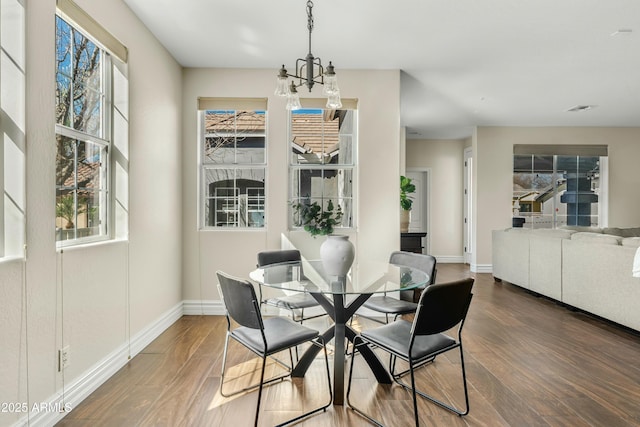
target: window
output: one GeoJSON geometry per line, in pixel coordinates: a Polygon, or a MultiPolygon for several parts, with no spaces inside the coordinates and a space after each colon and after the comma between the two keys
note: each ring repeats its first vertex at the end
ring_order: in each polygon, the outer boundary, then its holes
{"type": "Polygon", "coordinates": [[[604,226],[602,221],[606,203],[606,188],[601,184],[606,178],[607,157],[605,148],[599,151],[591,147],[583,148],[572,146],[563,149],[561,145],[551,148],[532,148],[528,150],[541,153],[546,151],[553,154],[526,154],[522,148],[514,149],[513,186],[513,195],[512,206],[515,225],[531,228],[555,228],[563,226],[575,226],[598,227],[604,226]]]}
{"type": "MultiPolygon", "coordinates": [[[[316,203],[326,209],[330,201],[335,205],[339,206],[343,213],[341,226],[345,228],[354,227],[354,182],[357,140],[356,109],[329,110],[320,108],[310,108],[290,111],[289,139],[291,143],[290,166],[290,202],[295,205],[316,203]]],[[[295,227],[302,227],[299,217],[291,210],[291,224],[295,227]]]]}
{"type": "Polygon", "coordinates": [[[266,130],[266,103],[261,99],[253,103],[249,100],[201,99],[200,119],[202,136],[201,141],[201,223],[203,227],[226,228],[261,228],[265,226],[266,130]],[[236,109],[210,109],[205,107],[218,107],[225,105],[241,107],[236,109]],[[242,107],[255,107],[247,110],[242,107]]]}
{"type": "Polygon", "coordinates": [[[58,15],[56,21],[56,215],[57,241],[61,242],[88,238],[107,237],[109,180],[108,175],[110,139],[110,87],[111,75],[110,56],[93,41],[58,15]]]}
{"type": "Polygon", "coordinates": [[[127,48],[102,27],[71,0],[57,0],[56,26],[56,68],[55,72],[56,90],[56,142],[56,240],[59,246],[64,246],[111,238],[126,238],[128,234],[128,130],[129,126],[128,109],[128,91],[127,48]]]}

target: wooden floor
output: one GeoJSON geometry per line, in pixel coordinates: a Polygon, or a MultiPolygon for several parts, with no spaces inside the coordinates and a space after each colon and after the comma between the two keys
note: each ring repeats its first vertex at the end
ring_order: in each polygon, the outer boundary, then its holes
{"type": "MultiPolygon", "coordinates": [[[[640,426],[640,339],[638,335],[529,293],[505,282],[495,284],[490,274],[475,274],[474,296],[463,334],[463,338],[470,397],[470,414],[464,417],[458,417],[423,400],[419,402],[421,426],[640,426]]],[[[58,426],[252,426],[257,393],[242,394],[234,398],[222,398],[219,392],[221,363],[226,321],[219,316],[184,316],[62,420],[58,426]]],[[[274,425],[325,399],[327,391],[323,359],[317,358],[305,378],[280,382],[265,389],[260,416],[260,425],[274,425]]],[[[396,385],[379,385],[358,356],[354,370],[353,401],[367,408],[387,426],[406,426],[414,424],[410,394],[396,385]]],[[[449,352],[418,372],[418,385],[456,403],[461,403],[462,390],[457,352],[449,352]]],[[[302,426],[360,426],[369,424],[346,406],[334,406],[298,424],[302,426]]],[[[255,378],[256,358],[236,344],[230,348],[229,374],[239,378],[228,384],[231,389],[255,378]]],[[[464,265],[443,264],[438,266],[438,283],[472,275],[464,265]]],[[[359,318],[353,325],[372,328],[375,323],[359,318]]],[[[309,325],[324,329],[327,319],[312,320],[309,325]]],[[[277,371],[277,365],[271,363],[269,371],[277,371]]]]}

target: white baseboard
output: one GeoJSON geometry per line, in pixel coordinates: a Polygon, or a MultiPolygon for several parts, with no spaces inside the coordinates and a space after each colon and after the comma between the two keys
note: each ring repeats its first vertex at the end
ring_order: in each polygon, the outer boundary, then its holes
{"type": "MultiPolygon", "coordinates": [[[[77,406],[87,397],[125,365],[136,355],[183,315],[183,301],[166,312],[158,319],[131,338],[130,343],[124,343],[70,384],[65,386],[63,394],[61,390],[44,402],[35,404],[39,410],[31,411],[24,417],[14,424],[14,427],[28,426],[33,427],[54,425],[62,419],[68,412],[60,412],[65,407],[72,410],[77,406]]],[[[30,409],[34,407],[32,402],[30,409]]]]}
{"type": "Polygon", "coordinates": [[[437,263],[464,263],[464,256],[447,256],[433,255],[437,258],[437,263]]]}
{"type": "Polygon", "coordinates": [[[470,268],[471,272],[478,273],[492,273],[492,264],[471,264],[470,268]]]}
{"type": "MultiPolygon", "coordinates": [[[[437,263],[441,264],[448,263],[464,263],[464,256],[445,256],[435,255],[436,259],[437,259],[437,263]]],[[[476,273],[492,273],[492,264],[470,264],[470,271],[476,273]]]]}
{"type": "Polygon", "coordinates": [[[184,300],[183,303],[183,315],[225,315],[226,312],[224,306],[220,300],[184,300]]]}

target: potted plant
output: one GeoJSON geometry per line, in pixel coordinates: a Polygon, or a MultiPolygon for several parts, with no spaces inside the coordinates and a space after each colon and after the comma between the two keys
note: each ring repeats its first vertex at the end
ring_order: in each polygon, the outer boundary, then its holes
{"type": "Polygon", "coordinates": [[[331,198],[327,203],[327,207],[323,210],[321,205],[316,202],[307,203],[301,202],[292,204],[294,211],[299,217],[299,223],[303,226],[304,230],[310,233],[314,238],[319,235],[328,235],[333,233],[335,226],[340,224],[343,214],[341,207],[335,208],[331,198]]]}
{"type": "Polygon", "coordinates": [[[294,211],[298,216],[299,222],[307,232],[311,234],[314,238],[319,235],[326,235],[327,239],[320,245],[320,254],[325,272],[330,275],[341,276],[345,276],[350,268],[355,256],[355,252],[353,244],[349,241],[347,235],[341,235],[333,234],[335,226],[340,225],[343,214],[341,206],[334,207],[332,200],[330,198],[325,209],[316,201],[309,203],[300,202],[291,204],[294,211]]]}
{"type": "Polygon", "coordinates": [[[408,232],[409,224],[411,219],[410,214],[412,208],[413,198],[408,195],[415,192],[416,188],[411,179],[404,176],[400,176],[400,201],[401,211],[400,228],[401,232],[408,232]]]}

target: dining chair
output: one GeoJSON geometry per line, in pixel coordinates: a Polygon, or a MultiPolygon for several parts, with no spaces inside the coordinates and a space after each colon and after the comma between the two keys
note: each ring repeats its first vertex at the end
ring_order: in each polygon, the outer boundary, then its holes
{"type": "Polygon", "coordinates": [[[287,370],[284,374],[278,375],[265,381],[264,376],[265,372],[266,358],[279,352],[289,350],[294,347],[308,342],[324,349],[329,395],[329,400],[326,405],[314,409],[286,421],[278,425],[286,425],[320,411],[324,411],[331,403],[333,399],[327,351],[323,338],[317,330],[309,328],[284,317],[274,317],[263,319],[260,310],[260,305],[253,286],[250,282],[227,274],[221,271],[217,271],[219,292],[226,308],[227,328],[223,357],[220,390],[222,396],[227,397],[258,388],[258,397],[254,425],[257,426],[259,415],[263,386],[285,378],[291,375],[291,370],[287,370]],[[229,339],[233,339],[262,358],[260,382],[231,393],[223,392],[229,339]],[[232,319],[236,326],[232,328],[232,319]]]}
{"type": "MultiPolygon", "coordinates": [[[[462,343],[462,330],[472,297],[473,277],[460,280],[428,286],[423,292],[418,302],[417,310],[412,322],[403,319],[375,328],[363,331],[354,338],[354,346],[373,345],[391,355],[390,373],[395,383],[412,392],[415,426],[419,426],[417,395],[461,416],[469,414],[469,402],[462,343]],[[426,366],[423,362],[456,348],[459,348],[461,372],[464,392],[465,410],[458,409],[416,389],[415,372],[418,367],[437,366],[435,362],[426,366]],[[411,380],[411,384],[407,384],[400,379],[404,373],[395,373],[396,359],[400,359],[408,363],[411,380]],[[444,333],[457,326],[457,339],[444,333]]],[[[382,424],[352,404],[350,396],[355,353],[351,360],[346,400],[349,406],[356,412],[377,425],[382,424]]]]}
{"type": "Polygon", "coordinates": [[[394,251],[390,256],[389,262],[396,265],[412,267],[425,272],[429,275],[430,279],[429,283],[413,290],[401,291],[398,299],[385,294],[371,297],[362,305],[366,308],[385,315],[385,321],[383,322],[374,317],[358,315],[380,323],[389,323],[389,315],[394,315],[394,320],[401,315],[414,313],[417,308],[417,302],[420,297],[420,293],[429,285],[434,284],[437,271],[436,264],[437,262],[435,256],[401,251],[394,251]]]}
{"type": "MultiPolygon", "coordinates": [[[[305,309],[316,307],[320,307],[320,305],[310,294],[303,292],[299,292],[292,295],[283,295],[265,299],[263,296],[262,284],[259,283],[260,303],[291,311],[291,318],[295,321],[301,323],[305,320],[326,316],[325,312],[305,317],[304,313],[305,309]]],[[[260,267],[281,263],[296,262],[301,262],[301,255],[299,250],[293,249],[288,250],[278,250],[262,251],[257,254],[257,266],[260,267]]]]}

